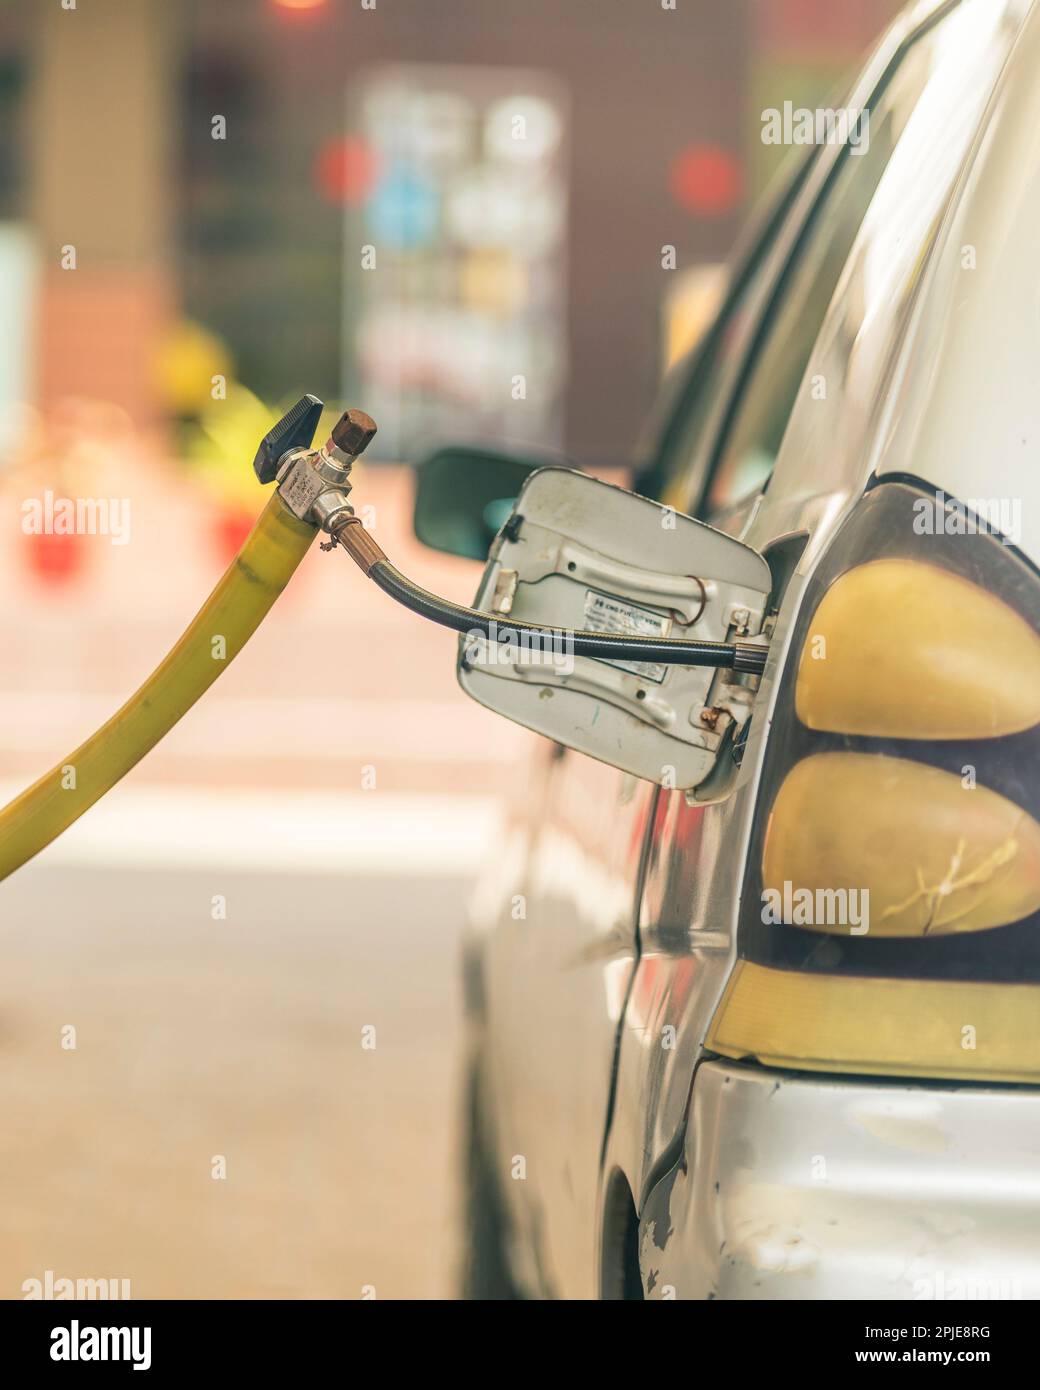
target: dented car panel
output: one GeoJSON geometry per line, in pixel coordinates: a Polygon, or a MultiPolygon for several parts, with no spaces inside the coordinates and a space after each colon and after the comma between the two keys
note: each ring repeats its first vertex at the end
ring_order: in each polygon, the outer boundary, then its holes
{"type": "Polygon", "coordinates": [[[903,1085],[770,1072],[736,1063],[704,1062],[697,1074],[681,1157],[650,1193],[640,1222],[640,1256],[647,1299],[1034,1299],[1040,1296],[1040,1140],[1040,1095],[1022,1090],[903,1085]]]}

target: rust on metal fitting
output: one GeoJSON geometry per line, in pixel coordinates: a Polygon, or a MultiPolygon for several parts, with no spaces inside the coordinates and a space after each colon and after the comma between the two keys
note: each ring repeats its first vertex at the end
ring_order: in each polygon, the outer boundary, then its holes
{"type": "Polygon", "coordinates": [[[379,545],[365,529],[361,519],[354,514],[344,515],[342,520],[335,521],[330,531],[332,548],[337,544],[341,545],[350,555],[366,575],[376,563],[386,560],[386,556],[379,545]]]}

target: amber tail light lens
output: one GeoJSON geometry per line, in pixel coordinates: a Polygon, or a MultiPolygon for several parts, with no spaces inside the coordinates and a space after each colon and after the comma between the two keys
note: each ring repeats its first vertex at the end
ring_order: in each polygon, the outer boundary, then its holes
{"type": "Polygon", "coordinates": [[[913,527],[914,505],[926,493],[902,481],[869,491],[839,532],[803,593],[775,703],[752,832],[739,926],[739,961],[709,1031],[708,1047],[724,1055],[811,1069],[1040,1082],[1040,605],[1040,576],[997,536],[952,529],[922,536],[913,527]]]}
{"type": "MultiPolygon", "coordinates": [[[[966,787],[960,776],[928,765],[880,754],[835,751],[811,755],[793,766],[781,786],[767,824],[763,853],[763,886],[784,895],[784,884],[816,893],[835,888],[865,893],[868,906],[866,930],[879,937],[922,937],[932,934],[981,931],[1025,918],[1040,909],[1040,824],[1013,802],[984,786],[966,787]]],[[[816,921],[816,930],[843,933],[850,923],[816,921]]]]}
{"type": "Polygon", "coordinates": [[[798,663],[795,699],[798,718],[809,729],[883,738],[934,740],[995,737],[1027,730],[1040,722],[1040,638],[1020,614],[993,593],[951,571],[914,559],[897,557],[865,563],[842,574],[824,596],[813,617],[798,663]]]}

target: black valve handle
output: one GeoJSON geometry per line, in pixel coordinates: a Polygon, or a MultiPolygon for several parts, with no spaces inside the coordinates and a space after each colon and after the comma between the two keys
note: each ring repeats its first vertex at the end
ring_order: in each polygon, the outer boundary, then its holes
{"type": "Polygon", "coordinates": [[[253,461],[254,470],[260,482],[266,484],[275,480],[280,460],[288,451],[309,448],[311,444],[324,407],[323,401],[313,395],[307,393],[282,417],[262,439],[253,461]]]}

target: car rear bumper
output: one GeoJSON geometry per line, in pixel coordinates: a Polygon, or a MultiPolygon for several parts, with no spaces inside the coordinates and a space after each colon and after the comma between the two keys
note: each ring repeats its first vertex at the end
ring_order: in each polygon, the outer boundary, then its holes
{"type": "Polygon", "coordinates": [[[650,1192],[640,1221],[640,1262],[646,1297],[702,1299],[991,1299],[1040,1297],[1040,1091],[1022,1087],[900,1083],[811,1076],[722,1061],[703,1062],[696,1074],[682,1156],[650,1192]]]}

